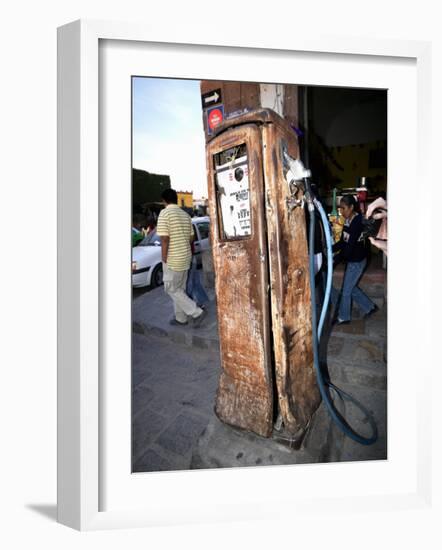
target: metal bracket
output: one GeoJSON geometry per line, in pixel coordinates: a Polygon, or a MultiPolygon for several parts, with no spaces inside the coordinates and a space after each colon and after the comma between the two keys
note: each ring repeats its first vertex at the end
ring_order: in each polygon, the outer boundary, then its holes
{"type": "Polygon", "coordinates": [[[304,198],[300,199],[297,199],[293,196],[286,198],[286,203],[289,210],[291,212],[294,208],[299,207],[303,208],[305,202],[304,198]]]}
{"type": "Polygon", "coordinates": [[[286,204],[289,211],[292,211],[294,208],[299,207],[303,208],[305,201],[304,196],[300,199],[296,198],[298,194],[301,189],[298,183],[288,182],[289,192],[290,196],[286,198],[286,204]]]}
{"type": "Polygon", "coordinates": [[[287,144],[283,142],[281,145],[281,154],[283,163],[283,167],[285,171],[285,177],[288,187],[289,197],[286,198],[286,204],[290,213],[294,208],[299,207],[303,208],[305,203],[304,198],[298,199],[297,196],[299,192],[303,187],[303,183],[301,179],[295,179],[299,178],[306,172],[301,162],[291,158],[288,152],[287,144]]]}

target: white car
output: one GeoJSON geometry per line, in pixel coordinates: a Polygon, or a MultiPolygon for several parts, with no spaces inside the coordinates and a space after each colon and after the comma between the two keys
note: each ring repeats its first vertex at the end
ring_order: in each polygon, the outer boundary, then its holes
{"type": "MultiPolygon", "coordinates": [[[[154,230],[136,246],[132,247],[132,283],[133,287],[141,287],[150,285],[153,288],[162,284],[162,278],[161,243],[160,238],[154,230]]],[[[201,253],[210,248],[209,239],[210,225],[208,217],[197,217],[192,219],[195,235],[194,245],[198,263],[201,266],[201,253]]]]}

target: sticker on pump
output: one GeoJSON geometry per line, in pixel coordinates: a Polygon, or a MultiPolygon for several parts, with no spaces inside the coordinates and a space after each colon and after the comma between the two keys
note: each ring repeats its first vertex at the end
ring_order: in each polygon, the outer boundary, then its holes
{"type": "Polygon", "coordinates": [[[217,126],[223,121],[224,117],[224,105],[218,105],[218,106],[207,109],[207,124],[208,134],[211,135],[217,126]]]}
{"type": "Polygon", "coordinates": [[[249,183],[248,173],[247,156],[245,155],[233,161],[216,167],[219,202],[221,210],[222,223],[225,237],[232,238],[251,235],[251,229],[249,183]]]}

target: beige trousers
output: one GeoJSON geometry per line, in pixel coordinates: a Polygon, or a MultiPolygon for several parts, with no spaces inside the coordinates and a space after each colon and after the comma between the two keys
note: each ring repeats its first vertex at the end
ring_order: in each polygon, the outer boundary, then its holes
{"type": "Polygon", "coordinates": [[[203,312],[192,299],[188,297],[185,291],[187,281],[188,271],[175,271],[167,267],[167,264],[163,263],[163,280],[165,291],[173,300],[176,321],[183,323],[186,322],[188,316],[195,318],[199,316],[203,312]]]}

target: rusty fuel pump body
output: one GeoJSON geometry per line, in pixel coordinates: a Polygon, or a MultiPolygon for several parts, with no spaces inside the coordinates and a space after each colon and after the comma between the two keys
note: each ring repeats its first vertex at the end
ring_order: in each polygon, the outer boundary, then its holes
{"type": "MultiPolygon", "coordinates": [[[[261,109],[224,121],[207,144],[207,161],[211,230],[220,341],[221,371],[215,409],[217,416],[226,423],[268,437],[275,435],[274,424],[282,420],[283,432],[292,443],[301,440],[320,401],[313,362],[311,306],[305,214],[303,208],[294,206],[292,193],[284,173],[284,150],[294,159],[299,157],[297,137],[285,120],[269,109],[261,109]]],[[[300,187],[295,201],[302,205],[303,191],[300,187]]]]}

